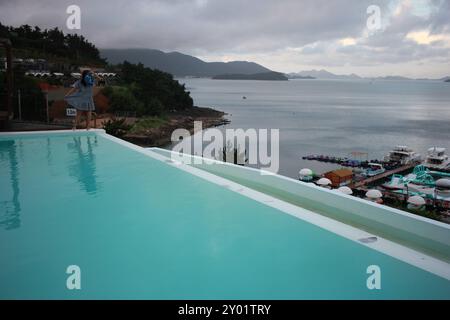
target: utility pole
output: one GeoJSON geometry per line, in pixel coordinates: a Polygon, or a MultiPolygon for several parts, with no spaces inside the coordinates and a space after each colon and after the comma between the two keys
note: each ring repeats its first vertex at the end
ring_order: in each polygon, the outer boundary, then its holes
{"type": "Polygon", "coordinates": [[[19,121],[22,121],[22,115],[21,100],[21,92],[19,88],[18,90],[18,105],[19,121]]]}
{"type": "Polygon", "coordinates": [[[39,86],[41,90],[41,91],[45,96],[46,117],[47,124],[48,123],[50,123],[49,112],[49,100],[48,102],[49,87],[48,83],[47,83],[43,82],[45,83],[40,83],[39,86]]]}
{"type": "Polygon", "coordinates": [[[46,117],[47,123],[50,123],[49,116],[49,109],[48,96],[48,92],[49,91],[45,92],[46,108],[46,117]]]}
{"type": "Polygon", "coordinates": [[[7,82],[6,87],[6,104],[7,108],[6,112],[0,111],[0,120],[5,120],[7,126],[9,125],[9,121],[12,119],[13,115],[13,76],[12,53],[12,49],[11,40],[4,38],[0,38],[0,45],[3,45],[5,47],[6,59],[6,78],[7,82]]]}

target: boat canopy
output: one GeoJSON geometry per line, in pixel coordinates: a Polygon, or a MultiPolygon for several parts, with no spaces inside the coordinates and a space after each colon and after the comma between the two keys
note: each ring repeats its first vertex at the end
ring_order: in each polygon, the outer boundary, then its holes
{"type": "Polygon", "coordinates": [[[394,151],[412,152],[414,150],[410,148],[411,147],[405,146],[396,146],[394,149],[394,151]]]}
{"type": "Polygon", "coordinates": [[[432,147],[428,149],[428,153],[432,154],[437,153],[437,154],[441,153],[445,153],[446,149],[447,148],[437,147],[432,147]]]}
{"type": "Polygon", "coordinates": [[[376,167],[381,169],[382,168],[383,168],[382,164],[376,163],[368,163],[368,166],[372,167],[376,167]]]}

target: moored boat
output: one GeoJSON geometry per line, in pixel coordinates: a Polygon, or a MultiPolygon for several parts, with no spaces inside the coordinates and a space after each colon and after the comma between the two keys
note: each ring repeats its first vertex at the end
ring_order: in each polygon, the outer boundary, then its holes
{"type": "Polygon", "coordinates": [[[375,163],[368,163],[368,169],[365,170],[365,172],[361,173],[365,176],[370,177],[378,175],[383,173],[386,171],[382,165],[383,164],[375,163]]]}
{"type": "Polygon", "coordinates": [[[413,163],[419,163],[421,160],[421,155],[412,149],[407,146],[397,146],[392,150],[390,151],[388,155],[385,156],[384,160],[388,162],[392,162],[402,164],[400,165],[405,165],[413,163]]]}
{"type": "Polygon", "coordinates": [[[450,169],[450,160],[448,156],[445,152],[446,150],[445,148],[437,147],[433,147],[428,149],[428,151],[426,159],[424,163],[424,166],[431,169],[447,170],[450,169]]]}

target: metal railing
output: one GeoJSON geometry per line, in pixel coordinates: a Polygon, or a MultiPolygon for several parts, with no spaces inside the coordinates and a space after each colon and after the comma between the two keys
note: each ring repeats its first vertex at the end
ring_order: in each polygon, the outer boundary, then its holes
{"type": "MultiPolygon", "coordinates": [[[[46,108],[45,99],[42,93],[39,89],[33,90],[21,89],[17,89],[13,91],[12,100],[12,109],[14,117],[13,118],[14,120],[25,121],[46,121],[46,108]]],[[[0,93],[0,110],[6,109],[5,102],[7,93],[3,89],[0,93]]]]}

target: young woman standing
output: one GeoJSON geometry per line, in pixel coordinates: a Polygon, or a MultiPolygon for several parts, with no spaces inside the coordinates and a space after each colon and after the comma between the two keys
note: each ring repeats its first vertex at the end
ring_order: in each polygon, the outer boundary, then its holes
{"type": "Polygon", "coordinates": [[[76,117],[74,125],[74,129],[76,129],[81,117],[81,113],[86,114],[86,129],[89,130],[90,129],[92,113],[95,109],[93,98],[93,89],[95,81],[93,73],[89,70],[84,70],[81,75],[81,79],[77,81],[73,84],[72,88],[65,97],[65,101],[72,107],[76,109],[77,111],[76,117]]]}

